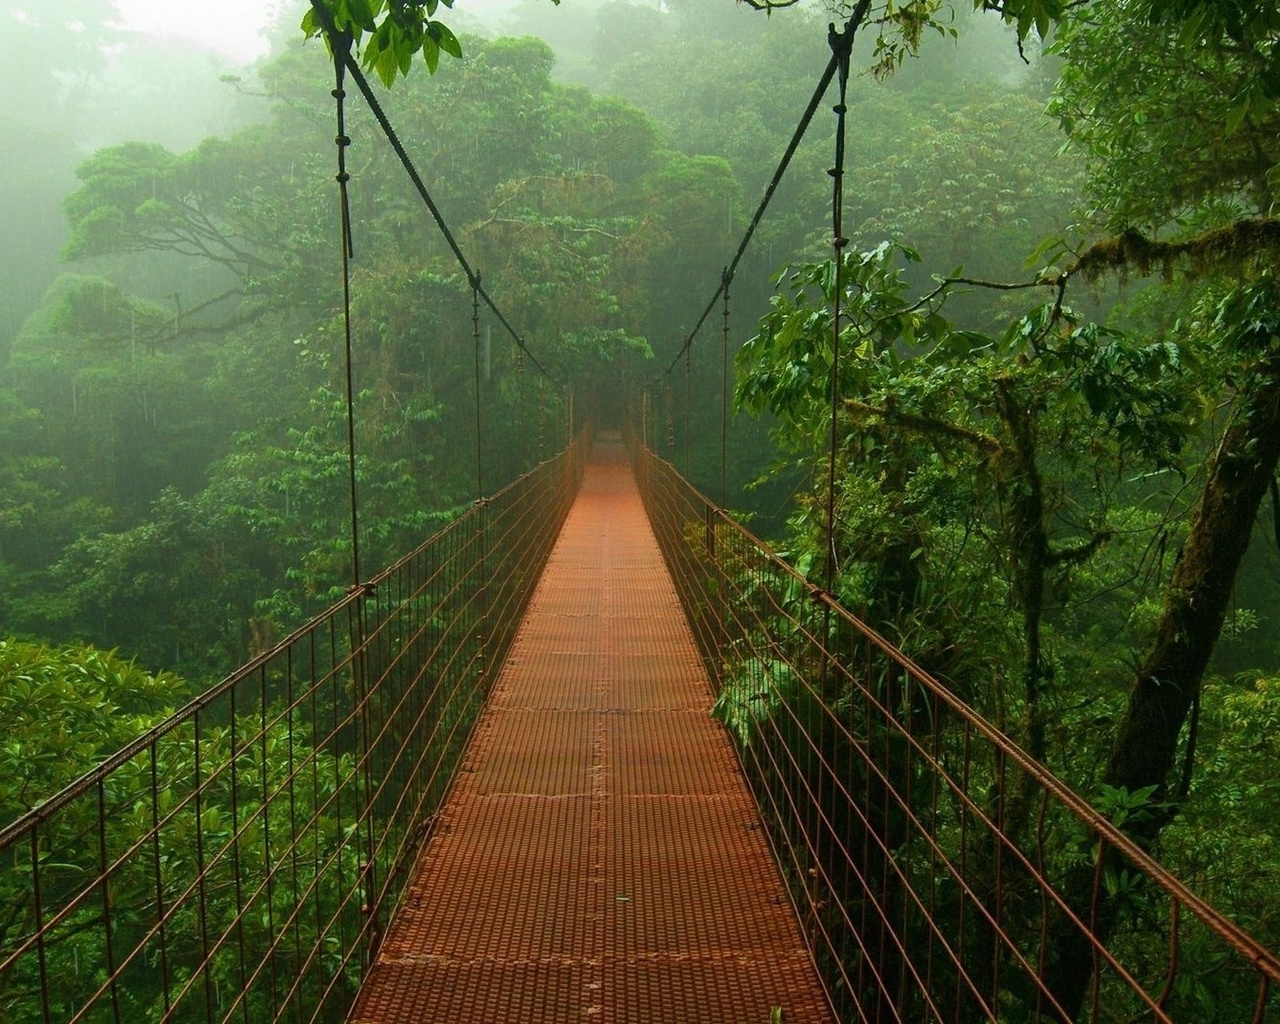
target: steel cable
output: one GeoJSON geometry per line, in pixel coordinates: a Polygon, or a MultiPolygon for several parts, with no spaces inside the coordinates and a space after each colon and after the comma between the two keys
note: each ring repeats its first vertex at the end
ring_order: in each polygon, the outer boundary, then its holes
{"type": "MultiPolygon", "coordinates": [[[[839,54],[833,53],[817,84],[782,157],[746,230],[715,291],[708,301],[701,315],[664,372],[670,372],[687,352],[731,282],[742,259],[812,121],[840,64],[839,54]]],[[[842,35],[852,40],[853,33],[865,17],[869,6],[869,0],[863,0],[848,22],[842,35]]]]}
{"type": "Polygon", "coordinates": [[[346,154],[351,141],[345,129],[345,70],[352,40],[349,35],[338,35],[334,40],[335,87],[332,92],[336,105],[337,133],[335,140],[338,152],[338,172],[336,179],[339,185],[342,245],[343,307],[349,493],[352,548],[352,585],[357,588],[361,582],[358,499],[356,461],[354,383],[351,300],[351,263],[354,256],[353,237],[348,186],[351,177],[347,169],[346,154]]]}
{"type": "MultiPolygon", "coordinates": [[[[464,273],[470,286],[475,289],[520,350],[526,354],[539,372],[555,383],[562,383],[543,366],[529,350],[524,340],[481,284],[479,274],[473,269],[440,211],[376,95],[348,47],[342,57],[345,67],[361,93],[375,118],[464,273]]],[[[328,39],[341,38],[341,34],[337,33],[330,14],[320,0],[310,0],[328,39]]]]}

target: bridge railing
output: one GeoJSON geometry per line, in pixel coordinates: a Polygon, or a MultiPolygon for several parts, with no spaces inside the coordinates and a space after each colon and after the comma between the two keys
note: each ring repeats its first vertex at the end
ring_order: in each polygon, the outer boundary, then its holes
{"type": "Polygon", "coordinates": [[[343,1020],[416,855],[449,786],[461,752],[582,478],[581,443],[470,510],[414,552],[65,789],[0,831],[0,1021],[11,1024],[66,1022],[302,1022],[343,1020]]]}
{"type": "Polygon", "coordinates": [[[648,513],[717,690],[717,712],[732,732],[806,936],[842,1020],[873,1022],[1259,1021],[1276,1017],[1280,960],[1171,877],[1113,824],[928,674],[806,581],[648,450],[639,448],[634,461],[648,513]]]}

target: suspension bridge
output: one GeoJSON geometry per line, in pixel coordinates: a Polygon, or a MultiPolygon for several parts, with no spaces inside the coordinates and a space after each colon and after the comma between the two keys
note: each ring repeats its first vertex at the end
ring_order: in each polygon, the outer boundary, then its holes
{"type": "MultiPolygon", "coordinates": [[[[351,434],[353,585],[344,599],[0,831],[0,1017],[2,1022],[566,1022],[893,1022],[1262,1021],[1275,1018],[1280,959],[1198,897],[1015,743],[760,542],[647,447],[647,430],[596,436],[587,424],[560,454],[473,507],[394,565],[367,580],[362,574],[351,434]],[[1231,979],[1231,999],[1207,1007],[1197,988],[1206,969],[1231,979]],[[1127,927],[1116,909],[1124,893],[1141,893],[1142,920],[1127,927]]],[[[351,72],[457,256],[472,289],[476,334],[482,300],[546,377],[463,256],[349,53],[336,52],[344,278],[351,247],[343,84],[351,72]]],[[[791,156],[833,78],[840,82],[832,246],[839,256],[845,85],[855,10],[755,218],[670,373],[718,303],[726,304],[733,273],[791,156]]]]}

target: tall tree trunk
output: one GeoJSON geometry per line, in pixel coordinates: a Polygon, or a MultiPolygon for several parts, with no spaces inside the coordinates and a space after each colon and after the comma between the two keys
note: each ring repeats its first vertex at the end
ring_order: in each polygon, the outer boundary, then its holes
{"type": "Polygon", "coordinates": [[[1022,738],[1029,753],[1039,761],[1045,760],[1045,721],[1040,699],[1046,682],[1041,637],[1046,571],[1052,557],[1046,529],[1042,481],[1037,464],[1033,413],[1025,405],[1025,398],[1016,394],[1012,379],[1004,375],[996,380],[996,405],[1001,420],[1012,441],[1007,474],[1001,486],[1007,506],[1005,528],[1012,560],[1014,589],[1022,619],[1024,648],[1023,681],[1025,705],[1022,738]]]}
{"type": "MultiPolygon", "coordinates": [[[[1280,354],[1273,354],[1253,368],[1254,388],[1241,399],[1236,417],[1221,439],[1185,541],[1175,563],[1166,601],[1153,641],[1136,674],[1103,782],[1131,792],[1154,785],[1156,801],[1173,796],[1170,781],[1177,757],[1178,740],[1199,693],[1206,669],[1229,608],[1236,576],[1250,540],[1257,514],[1280,460],[1280,354]]],[[[1092,958],[1086,936],[1064,924],[1054,945],[1056,959],[1046,980],[1064,1008],[1077,1011],[1086,998],[1092,975],[1092,958]]],[[[1129,824],[1128,832],[1147,842],[1154,840],[1169,816],[1142,815],[1129,824]]],[[[1103,893],[1094,925],[1094,936],[1105,942],[1114,927],[1115,908],[1103,893]]],[[[1093,872],[1091,868],[1069,885],[1088,922],[1093,872]]]]}
{"type": "Polygon", "coordinates": [[[1259,389],[1223,438],[1185,542],[1176,561],[1167,598],[1154,641],[1138,671],[1103,781],[1132,791],[1152,784],[1163,797],[1175,759],[1178,739],[1200,685],[1230,605],[1237,573],[1250,541],[1254,522],[1280,459],[1280,364],[1278,360],[1266,385],[1259,389]]]}

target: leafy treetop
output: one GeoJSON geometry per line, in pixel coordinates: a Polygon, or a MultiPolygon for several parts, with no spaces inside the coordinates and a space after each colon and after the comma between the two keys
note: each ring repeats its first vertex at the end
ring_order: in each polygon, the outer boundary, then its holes
{"type": "MultiPolygon", "coordinates": [[[[303,17],[301,27],[308,39],[323,35],[332,49],[335,35],[340,47],[355,46],[364,69],[374,71],[388,87],[411,70],[415,56],[420,52],[429,72],[435,73],[442,52],[461,58],[461,44],[453,32],[435,15],[441,6],[452,9],[454,0],[311,0],[312,6],[303,17]]],[[[879,70],[890,70],[907,54],[916,52],[926,29],[955,34],[949,23],[954,0],[880,0],[869,7],[865,23],[879,28],[876,49],[879,70]]],[[[996,12],[1016,27],[1020,42],[1034,31],[1044,38],[1069,10],[1082,4],[1078,0],[973,0],[973,8],[996,12]]],[[[795,5],[800,0],[736,0],[747,7],[768,12],[795,5]]],[[[828,0],[833,13],[848,18],[857,5],[840,0],[828,0]]]]}
{"type": "Polygon", "coordinates": [[[301,26],[308,39],[322,34],[332,50],[336,32],[340,46],[353,45],[361,54],[361,62],[365,69],[375,71],[384,84],[390,87],[397,77],[407,75],[417,54],[421,53],[429,72],[435,73],[442,51],[456,58],[462,57],[461,43],[445,23],[435,17],[440,6],[452,8],[454,0],[426,0],[422,3],[403,0],[312,0],[312,7],[303,17],[301,26]]]}

